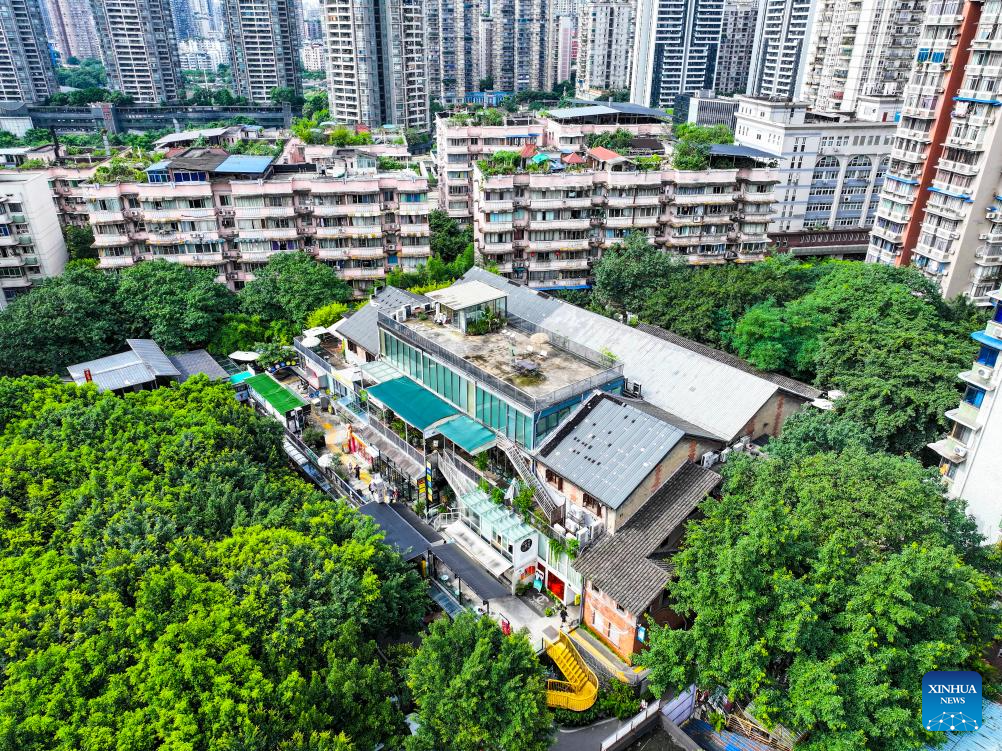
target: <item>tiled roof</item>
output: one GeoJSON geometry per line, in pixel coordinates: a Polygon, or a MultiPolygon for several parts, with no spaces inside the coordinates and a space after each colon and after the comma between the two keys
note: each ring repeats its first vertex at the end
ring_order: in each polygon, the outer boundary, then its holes
{"type": "Polygon", "coordinates": [[[786,376],[759,370],[741,358],[681,336],[656,326],[645,324],[639,324],[637,328],[650,334],[704,356],[712,358],[720,362],[766,379],[777,385],[783,391],[811,400],[819,398],[823,392],[808,384],[786,376]]]}
{"type": "Polygon", "coordinates": [[[723,480],[717,473],[692,463],[685,463],[653,495],[641,509],[613,534],[607,535],[585,550],[574,562],[574,569],[631,614],[638,615],[650,604],[672,577],[671,560],[655,554],[662,545],[686,520],[704,498],[723,480]]]}
{"type": "Polygon", "coordinates": [[[605,162],[611,162],[624,159],[624,157],[616,152],[601,146],[597,146],[589,150],[588,153],[597,160],[605,162]]]}

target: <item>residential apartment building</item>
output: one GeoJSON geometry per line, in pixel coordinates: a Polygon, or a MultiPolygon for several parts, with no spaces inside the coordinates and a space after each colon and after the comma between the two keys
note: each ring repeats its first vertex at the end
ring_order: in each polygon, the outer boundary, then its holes
{"type": "MultiPolygon", "coordinates": [[[[541,151],[527,145],[520,154],[520,161],[508,169],[486,168],[487,159],[474,166],[474,246],[481,265],[494,264],[502,275],[543,290],[580,289],[592,286],[591,269],[605,250],[633,233],[646,234],[653,245],[692,264],[722,264],[728,261],[749,262],[764,259],[769,241],[766,228],[773,215],[775,172],[765,167],[755,158],[728,157],[728,164],[738,163],[738,167],[714,168],[690,172],[650,165],[666,156],[666,151],[658,147],[630,148],[631,158],[597,146],[584,154],[541,151]]],[[[762,154],[752,149],[741,153],[762,154]]]]}
{"type": "Polygon", "coordinates": [[[997,544],[1002,538],[1002,495],[998,492],[1002,484],[1002,463],[998,460],[1002,447],[1002,366],[1002,289],[985,295],[994,310],[985,330],[972,333],[972,337],[980,346],[978,354],[970,370],[958,374],[965,387],[960,406],[945,413],[952,425],[947,437],[928,446],[942,457],[940,471],[950,496],[967,500],[968,511],[977,520],[979,532],[984,535],[988,544],[997,544]]]}
{"type": "Polygon", "coordinates": [[[732,97],[718,96],[712,91],[703,90],[688,94],[681,94],[676,97],[672,115],[673,122],[677,124],[690,123],[703,126],[723,125],[734,132],[736,116],[739,106],[738,100],[732,97]]]}
{"type": "Polygon", "coordinates": [[[430,0],[425,5],[425,46],[429,97],[443,106],[450,106],[463,102],[465,94],[479,89],[480,24],[481,6],[479,0],[430,0]]]}
{"type": "Polygon", "coordinates": [[[721,35],[715,70],[714,91],[724,94],[734,94],[745,93],[752,64],[752,59],[760,0],[724,0],[721,35]]]}
{"type": "Polygon", "coordinates": [[[0,0],[0,101],[39,102],[58,91],[52,60],[50,55],[40,7],[37,0],[0,0]]]}
{"type": "Polygon", "coordinates": [[[302,26],[301,3],[296,0],[224,0],[224,9],[234,93],[247,98],[253,103],[270,103],[270,92],[276,88],[288,88],[301,95],[302,89],[300,56],[302,26]]]}
{"type": "Polygon", "coordinates": [[[331,120],[339,123],[375,126],[392,124],[426,131],[429,121],[429,104],[425,41],[425,19],[422,0],[323,0],[322,6],[325,42],[328,54],[326,65],[331,120]]]}
{"type": "Polygon", "coordinates": [[[859,96],[884,96],[901,97],[910,74],[919,33],[925,14],[926,0],[824,0],[815,11],[816,18],[807,57],[806,74],[802,96],[815,110],[854,112],[859,96]]]}
{"type": "Polygon", "coordinates": [[[577,97],[584,99],[599,99],[614,91],[629,90],[631,85],[633,44],[636,20],[636,0],[590,0],[581,7],[578,29],[577,82],[577,97]]]}
{"type": "Polygon", "coordinates": [[[180,64],[183,70],[201,70],[214,73],[218,70],[220,64],[230,64],[230,55],[227,43],[221,40],[199,38],[178,43],[178,51],[180,64]]]}
{"type": "Polygon", "coordinates": [[[554,61],[557,50],[550,45],[553,40],[551,25],[555,16],[551,0],[492,0],[484,5],[484,17],[481,23],[482,38],[481,43],[484,53],[483,77],[491,77],[497,90],[516,92],[527,90],[549,91],[558,82],[554,80],[556,69],[554,61]]]}
{"type": "Polygon", "coordinates": [[[578,43],[577,34],[578,19],[576,13],[571,10],[554,14],[550,26],[550,40],[547,48],[553,51],[550,58],[550,63],[553,67],[552,80],[557,84],[571,79],[577,54],[578,43]]]}
{"type": "Polygon", "coordinates": [[[785,100],[798,100],[802,98],[801,94],[806,72],[806,62],[817,4],[816,0],[760,0],[755,38],[751,59],[751,65],[746,93],[754,97],[785,100]]]}
{"type": "Polygon", "coordinates": [[[145,169],[147,182],[82,186],[99,256],[99,268],[116,269],[157,257],[215,270],[219,281],[238,288],[276,252],[305,251],[336,269],[361,298],[393,268],[414,269],[431,257],[427,179],[407,170],[379,172],[376,158],[354,150],[346,150],[336,178],[310,173],[274,174],[270,157],[231,156],[221,149],[194,147],[145,169]]]}
{"type": "Polygon", "coordinates": [[[735,142],[773,154],[778,162],[779,182],[776,187],[776,213],[769,227],[769,237],[782,249],[804,254],[865,255],[889,164],[901,102],[892,98],[862,97],[858,98],[858,114],[853,116],[811,111],[805,102],[781,102],[737,96],[739,106],[736,117],[735,142]]]}
{"type": "Polygon", "coordinates": [[[0,310],[19,295],[28,292],[35,283],[47,277],[61,274],[67,261],[67,252],[46,174],[42,172],[28,172],[18,174],[0,173],[0,310]]]}
{"type": "Polygon", "coordinates": [[[996,221],[1001,207],[999,174],[1002,169],[1002,138],[998,138],[999,67],[1002,62],[1002,39],[996,39],[1002,20],[1002,5],[958,0],[933,0],[928,6],[894,144],[889,170],[871,239],[867,260],[914,266],[936,282],[947,298],[963,294],[980,304],[988,304],[988,293],[1000,286],[1002,263],[1001,221],[996,221]]]}
{"type": "Polygon", "coordinates": [[[183,86],[175,32],[169,0],[91,0],[98,36],[102,46],[102,56],[111,88],[132,96],[137,103],[175,102],[183,98],[183,86]]]}
{"type": "Polygon", "coordinates": [[[636,29],[634,44],[631,101],[646,106],[659,108],[672,107],[676,95],[713,87],[718,47],[720,43],[724,0],[637,0],[636,29]]]}
{"type": "Polygon", "coordinates": [[[43,17],[47,20],[47,30],[50,41],[64,61],[71,56],[81,59],[92,58],[100,59],[100,49],[89,0],[42,0],[43,17]]]}
{"type": "Polygon", "coordinates": [[[641,136],[661,136],[667,132],[667,117],[661,112],[614,103],[603,103],[598,105],[550,110],[545,118],[532,113],[500,114],[503,119],[495,124],[482,113],[457,111],[439,113],[435,129],[437,141],[436,168],[439,179],[439,204],[452,218],[464,223],[472,221],[473,167],[477,159],[489,156],[499,151],[517,151],[529,144],[538,147],[549,146],[572,151],[585,147],[590,136],[623,128],[641,136]]]}

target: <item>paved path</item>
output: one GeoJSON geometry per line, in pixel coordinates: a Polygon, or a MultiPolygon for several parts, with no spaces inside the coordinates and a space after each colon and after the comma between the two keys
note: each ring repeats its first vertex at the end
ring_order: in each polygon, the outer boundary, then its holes
{"type": "Polygon", "coordinates": [[[614,733],[626,722],[613,718],[609,718],[586,727],[576,728],[558,729],[553,742],[550,747],[551,751],[600,751],[602,741],[614,733]]]}

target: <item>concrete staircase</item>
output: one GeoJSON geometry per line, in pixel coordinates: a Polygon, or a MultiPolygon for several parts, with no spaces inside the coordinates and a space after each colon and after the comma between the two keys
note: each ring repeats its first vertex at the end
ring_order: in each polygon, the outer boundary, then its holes
{"type": "Polygon", "coordinates": [[[547,702],[550,707],[568,709],[574,711],[584,711],[593,706],[597,698],[599,684],[597,676],[585,662],[571,640],[562,631],[553,633],[552,628],[544,637],[547,654],[553,661],[567,680],[547,680],[547,702]]]}

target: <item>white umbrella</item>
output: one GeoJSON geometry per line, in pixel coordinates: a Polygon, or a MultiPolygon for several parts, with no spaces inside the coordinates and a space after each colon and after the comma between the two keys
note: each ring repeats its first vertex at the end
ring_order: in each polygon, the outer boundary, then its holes
{"type": "Polygon", "coordinates": [[[328,333],[328,329],[325,327],[314,327],[309,329],[308,329],[303,332],[304,337],[317,337],[322,335],[328,333]]]}
{"type": "Polygon", "coordinates": [[[253,362],[260,358],[260,354],[252,351],[237,351],[230,354],[228,358],[237,361],[253,362]]]}
{"type": "Polygon", "coordinates": [[[333,455],[329,453],[325,453],[318,458],[318,463],[321,468],[327,468],[331,467],[333,460],[333,455]]]}
{"type": "Polygon", "coordinates": [[[306,347],[312,348],[320,345],[321,341],[317,336],[313,335],[309,335],[302,339],[301,344],[306,347]]]}

